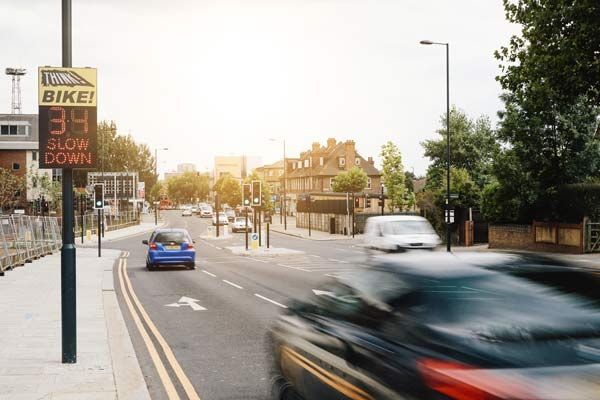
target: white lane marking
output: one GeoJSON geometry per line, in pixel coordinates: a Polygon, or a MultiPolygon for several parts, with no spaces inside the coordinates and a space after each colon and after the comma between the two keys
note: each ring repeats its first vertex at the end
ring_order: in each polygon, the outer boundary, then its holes
{"type": "Polygon", "coordinates": [[[249,259],[257,262],[264,263],[268,263],[268,261],[258,259],[250,257],[246,257],[249,259]]]}
{"type": "Polygon", "coordinates": [[[259,294],[255,294],[257,293],[253,294],[257,297],[269,302],[280,307],[284,308],[288,308],[288,307],[282,304],[268,298],[259,294]]]}
{"type": "Polygon", "coordinates": [[[214,277],[214,278],[218,277],[216,275],[205,270],[202,270],[203,273],[208,274],[208,275],[214,277]]]}
{"type": "Polygon", "coordinates": [[[200,311],[207,310],[207,309],[195,303],[199,302],[199,300],[183,296],[183,297],[180,298],[178,302],[165,305],[167,307],[172,307],[179,308],[184,306],[188,306],[192,308],[192,310],[196,311],[200,311]]]}
{"type": "Polygon", "coordinates": [[[221,250],[222,250],[222,248],[218,246],[214,246],[216,249],[221,250]]]}
{"type": "Polygon", "coordinates": [[[222,281],[230,285],[239,289],[243,289],[243,287],[227,280],[225,280],[223,279],[222,281]]]}
{"type": "Polygon", "coordinates": [[[287,268],[291,269],[298,270],[306,272],[311,272],[311,271],[300,267],[296,267],[288,265],[282,264],[277,264],[278,266],[287,268]]]}
{"type": "Polygon", "coordinates": [[[329,261],[341,263],[349,263],[346,261],[337,259],[329,258],[328,259],[329,261]]]}
{"type": "Polygon", "coordinates": [[[320,258],[322,257],[318,255],[314,255],[310,254],[307,256],[316,258],[320,258]]]}

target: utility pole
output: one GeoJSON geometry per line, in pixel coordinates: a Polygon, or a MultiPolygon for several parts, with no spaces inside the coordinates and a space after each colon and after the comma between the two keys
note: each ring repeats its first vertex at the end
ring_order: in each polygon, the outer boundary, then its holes
{"type": "MultiPolygon", "coordinates": [[[[63,226],[63,241],[61,251],[61,313],[62,335],[62,362],[71,364],[77,362],[76,295],[76,252],[74,240],[73,221],[74,216],[73,203],[73,168],[63,168],[62,172],[63,226]]],[[[71,0],[62,0],[62,67],[72,67],[72,13],[71,0]]]]}

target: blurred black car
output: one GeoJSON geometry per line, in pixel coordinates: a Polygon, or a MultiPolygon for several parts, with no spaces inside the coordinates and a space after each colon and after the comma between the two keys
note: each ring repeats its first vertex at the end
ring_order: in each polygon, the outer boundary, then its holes
{"type": "MultiPolygon", "coordinates": [[[[482,268],[482,264],[500,267],[507,260],[505,255],[487,255],[487,261],[468,262],[468,258],[440,252],[431,254],[406,254],[381,258],[371,267],[330,282],[315,290],[307,300],[291,302],[287,312],[279,318],[268,336],[273,354],[273,396],[279,399],[358,400],[391,399],[450,400],[495,400],[506,399],[583,400],[600,399],[600,314],[594,299],[546,284],[541,280],[514,275],[482,268]]],[[[528,263],[526,256],[511,256],[510,263],[528,263]]],[[[593,276],[585,271],[576,271],[583,276],[593,276]]]]}

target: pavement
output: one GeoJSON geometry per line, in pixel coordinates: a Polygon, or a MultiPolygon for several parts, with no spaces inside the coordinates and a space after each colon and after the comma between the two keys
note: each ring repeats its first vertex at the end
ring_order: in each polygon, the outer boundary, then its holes
{"type": "Polygon", "coordinates": [[[117,301],[113,283],[113,267],[122,254],[119,250],[105,250],[99,259],[94,249],[77,249],[77,364],[61,364],[60,253],[48,256],[16,269],[0,278],[0,386],[0,400],[76,400],[133,399],[145,400],[150,398],[132,343],[117,301]]]}
{"type": "MultiPolygon", "coordinates": [[[[287,230],[282,222],[280,223],[279,215],[275,215],[272,217],[273,223],[270,224],[270,229],[275,232],[310,240],[319,241],[351,240],[353,239],[351,235],[347,236],[339,234],[331,234],[327,232],[312,229],[309,236],[309,230],[305,228],[300,228],[296,227],[296,217],[290,216],[287,217],[287,230]]],[[[359,235],[355,235],[355,239],[359,237],[359,235]]]]}

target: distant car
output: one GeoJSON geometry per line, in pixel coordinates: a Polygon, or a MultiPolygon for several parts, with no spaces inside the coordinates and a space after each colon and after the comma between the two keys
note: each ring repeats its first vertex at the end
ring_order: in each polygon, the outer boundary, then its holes
{"type": "Polygon", "coordinates": [[[198,214],[199,211],[198,207],[194,206],[193,207],[192,205],[191,210],[193,214],[198,214]]]}
{"type": "Polygon", "coordinates": [[[235,220],[236,216],[236,214],[234,210],[233,209],[229,209],[225,211],[225,215],[227,216],[229,222],[233,222],[235,220]]]}
{"type": "Polygon", "coordinates": [[[235,219],[232,225],[232,232],[236,233],[237,232],[251,231],[253,229],[253,225],[249,218],[248,222],[248,226],[246,226],[246,218],[244,217],[235,217],[235,219]]]}
{"type": "MultiPolygon", "coordinates": [[[[225,213],[221,212],[217,215],[219,216],[218,225],[228,225],[228,219],[225,213]]],[[[217,224],[217,222],[216,213],[213,217],[212,224],[216,226],[217,224]]]]}
{"type": "Polygon", "coordinates": [[[213,212],[212,207],[208,206],[204,206],[206,207],[201,207],[200,212],[200,217],[203,218],[209,218],[213,216],[213,212]]]}
{"type": "MultiPolygon", "coordinates": [[[[317,399],[321,400],[364,399],[390,400],[394,399],[447,400],[491,399],[588,400],[600,400],[600,308],[577,290],[573,291],[562,282],[551,282],[483,269],[467,260],[446,252],[432,252],[381,256],[368,268],[341,277],[313,290],[305,300],[292,301],[273,327],[267,339],[273,355],[272,373],[273,391],[276,399],[317,399]]],[[[503,255],[489,255],[488,261],[498,266],[506,263],[535,266],[536,261],[520,255],[508,261],[503,255]]],[[[594,293],[587,293],[597,298],[597,285],[594,293]]]]}
{"type": "Polygon", "coordinates": [[[183,265],[190,269],[195,269],[195,256],[194,241],[186,229],[157,229],[151,235],[149,240],[143,240],[142,243],[149,246],[146,259],[146,266],[149,271],[161,265],[183,265]]]}
{"type": "Polygon", "coordinates": [[[184,208],[182,211],[181,216],[192,216],[193,214],[192,209],[190,208],[184,208]]]}
{"type": "Polygon", "coordinates": [[[366,224],[364,238],[364,246],[374,249],[389,251],[400,251],[408,249],[433,249],[442,242],[426,218],[418,216],[402,215],[392,215],[390,216],[378,216],[369,218],[366,224]]]}

